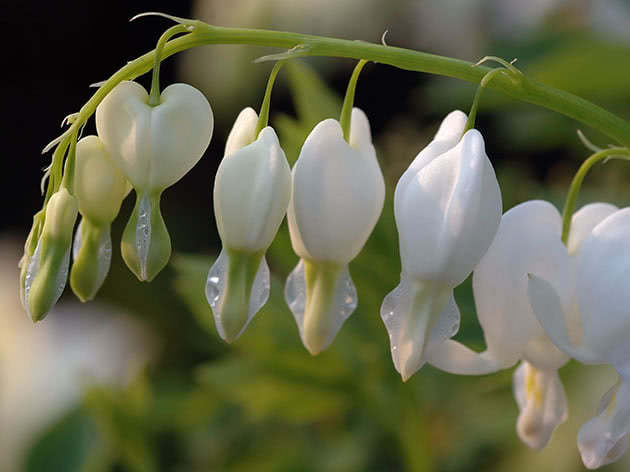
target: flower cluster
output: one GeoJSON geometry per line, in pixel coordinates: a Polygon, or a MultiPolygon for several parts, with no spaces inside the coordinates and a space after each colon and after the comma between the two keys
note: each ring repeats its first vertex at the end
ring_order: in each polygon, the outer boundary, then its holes
{"type": "MultiPolygon", "coordinates": [[[[380,314],[389,335],[394,366],[405,382],[426,363],[450,373],[480,375],[519,365],[513,374],[514,395],[520,411],[516,429],[524,443],[538,450],[547,444],[555,428],[567,419],[567,399],[557,371],[572,358],[591,364],[609,364],[619,372],[620,380],[604,397],[596,416],[581,428],[577,441],[585,466],[595,468],[618,459],[625,451],[630,424],[630,346],[625,337],[630,325],[626,310],[630,295],[625,288],[625,275],[630,273],[630,211],[601,203],[588,204],[572,216],[568,240],[563,240],[563,216],[546,201],[527,201],[502,214],[501,192],[480,131],[466,114],[456,110],[445,117],[433,140],[418,154],[397,183],[394,196],[394,212],[399,238],[401,270],[399,285],[383,299],[380,314]],[[452,339],[459,329],[460,313],[452,291],[472,274],[475,305],[488,349],[479,353],[452,339]]],[[[301,259],[286,281],[284,294],[305,347],[313,356],[328,348],[359,302],[349,269],[350,262],[360,253],[380,216],[385,201],[385,182],[378,162],[367,115],[352,105],[355,82],[364,60],[355,70],[340,120],[326,119],[315,126],[304,142],[298,160],[291,169],[273,127],[267,126],[269,87],[260,115],[246,107],[238,116],[229,135],[214,184],[214,213],[223,248],[207,276],[206,294],[220,337],[229,343],[239,338],[270,294],[270,273],[265,256],[286,214],[293,250],[301,259]]],[[[187,84],[171,84],[154,100],[139,83],[123,81],[107,94],[96,110],[97,135],[70,142],[64,179],[47,198],[27,240],[21,268],[21,299],[33,322],[43,319],[64,291],[72,253],[70,284],[81,301],[94,299],[109,271],[112,249],[110,227],[132,187],[137,201],[121,240],[121,253],[129,269],[142,281],[150,281],[168,264],[172,244],[159,208],[162,192],[182,178],[201,158],[212,139],[213,121],[212,109],[202,93],[187,84]],[[81,220],[71,246],[78,213],[81,220]]]]}

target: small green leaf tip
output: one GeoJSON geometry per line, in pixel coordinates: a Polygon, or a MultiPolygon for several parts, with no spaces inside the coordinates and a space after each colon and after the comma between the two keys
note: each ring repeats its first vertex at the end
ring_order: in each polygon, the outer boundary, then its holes
{"type": "Polygon", "coordinates": [[[129,20],[130,22],[134,21],[139,18],[150,16],[154,16],[163,17],[171,20],[177,23],[188,26],[194,26],[199,21],[192,19],[188,19],[175,16],[160,12],[144,12],[134,16],[129,20]]]}
{"type": "Polygon", "coordinates": [[[253,63],[258,63],[274,61],[280,61],[288,59],[292,59],[307,56],[309,55],[312,49],[312,46],[305,44],[299,44],[294,47],[286,51],[279,53],[262,56],[254,60],[253,63]]]}

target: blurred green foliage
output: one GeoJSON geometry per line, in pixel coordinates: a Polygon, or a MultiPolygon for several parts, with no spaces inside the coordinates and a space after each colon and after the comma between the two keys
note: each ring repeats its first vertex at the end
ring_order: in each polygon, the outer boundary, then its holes
{"type": "MultiPolygon", "coordinates": [[[[449,472],[534,470],[527,467],[530,455],[514,433],[517,410],[511,394],[511,371],[474,378],[451,376],[427,366],[403,385],[392,364],[387,335],[378,313],[382,298],[398,283],[400,268],[392,202],[394,181],[390,181],[383,213],[368,243],[349,268],[358,290],[359,305],[328,350],[313,358],[302,346],[296,325],[283,299],[283,281],[299,259],[292,252],[287,226],[284,222],[267,256],[272,272],[271,298],[238,341],[228,346],[218,338],[204,292],[206,277],[213,258],[203,254],[176,254],[169,269],[151,286],[141,286],[120,267],[114,267],[104,291],[108,296],[136,310],[156,329],[164,344],[161,356],[125,388],[91,386],[80,405],[42,434],[32,448],[26,462],[27,472],[70,471],[92,472],[223,471],[438,471],[449,472]]],[[[272,119],[291,164],[296,160],[301,145],[313,126],[323,118],[338,117],[341,101],[312,69],[295,60],[285,66],[297,117],[281,114],[272,119]]],[[[545,186],[527,167],[505,166],[496,169],[502,186],[505,210],[524,199],[546,198],[561,206],[571,168],[545,186]]],[[[529,65],[545,80],[572,89],[576,70],[583,70],[579,44],[557,49],[529,65]]],[[[612,180],[617,183],[602,193],[613,195],[618,204],[630,199],[629,191],[619,191],[628,173],[618,163],[610,164],[611,171],[595,171],[580,200],[601,199],[601,185],[612,180]]],[[[483,349],[483,336],[475,317],[470,280],[455,290],[462,314],[461,340],[472,347],[483,349]]],[[[553,470],[581,470],[573,441],[573,449],[566,449],[553,470]]],[[[576,365],[562,370],[569,391],[581,380],[576,365]]],[[[615,89],[605,96],[629,98],[630,91],[621,79],[609,82],[615,89]]],[[[434,87],[435,103],[445,98],[445,92],[434,87]]],[[[524,130],[522,124],[511,131],[512,139],[524,130]]],[[[600,55],[591,49],[588,56],[595,61],[600,55]]],[[[439,112],[449,107],[440,101],[439,112]]],[[[389,162],[382,160],[386,176],[389,162]]],[[[583,87],[575,91],[590,93],[583,87]]]]}

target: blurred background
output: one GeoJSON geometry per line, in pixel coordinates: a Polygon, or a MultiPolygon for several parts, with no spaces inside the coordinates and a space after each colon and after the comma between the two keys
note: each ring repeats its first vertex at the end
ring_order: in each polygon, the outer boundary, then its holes
{"type": "MultiPolygon", "coordinates": [[[[330,349],[313,359],[301,345],[296,325],[282,298],[283,281],[296,263],[285,222],[267,257],[273,274],[271,299],[238,341],[228,346],[219,339],[204,294],[205,276],[220,247],[212,211],[212,182],[230,126],[243,106],[259,107],[271,64],[252,64],[254,58],[275,51],[249,46],[210,46],[181,54],[163,64],[162,84],[184,80],[202,89],[214,107],[216,126],[210,149],[192,172],[165,193],[161,207],[175,247],[172,262],[151,284],[140,284],[123,265],[116,243],[111,273],[95,302],[83,306],[67,292],[53,313],[36,327],[27,320],[18,300],[17,265],[32,218],[42,203],[38,183],[49,156],[40,156],[41,147],[58,135],[61,118],[78,110],[93,92],[87,85],[107,78],[127,61],[153,48],[167,21],[156,17],[127,22],[136,13],[152,10],[201,19],[217,25],[281,29],[376,42],[387,29],[387,43],[474,61],[488,54],[518,60],[517,66],[531,77],[582,96],[630,120],[630,2],[623,0],[389,0],[250,0],[39,2],[31,0],[0,5],[0,18],[5,42],[0,83],[3,104],[2,135],[4,170],[0,232],[0,472],[289,471],[582,471],[575,438],[580,425],[595,413],[600,398],[615,381],[613,371],[570,363],[559,372],[568,393],[570,415],[543,452],[534,452],[519,442],[515,430],[517,408],[511,392],[512,370],[484,377],[456,377],[426,366],[404,385],[392,366],[387,335],[378,313],[382,298],[398,284],[400,267],[391,198],[398,177],[436,130],[441,118],[456,107],[468,111],[475,88],[470,84],[369,63],[359,81],[356,102],[369,116],[388,192],[383,214],[364,250],[350,266],[360,303],[330,349]]],[[[477,123],[502,186],[504,210],[527,199],[546,198],[561,208],[571,177],[588,152],[576,137],[577,122],[489,91],[484,94],[477,123]]],[[[273,94],[271,120],[291,161],[295,160],[305,136],[322,118],[337,117],[353,61],[321,58],[296,61],[282,70],[273,94]]],[[[590,172],[578,203],[602,200],[625,206],[630,202],[630,166],[615,160],[590,172]]],[[[480,351],[483,341],[468,280],[455,293],[463,315],[458,339],[480,351]]],[[[112,230],[117,241],[134,203],[128,197],[112,230]]],[[[610,140],[589,129],[582,129],[595,143],[605,147],[610,140]]],[[[630,453],[623,461],[601,470],[622,471],[630,469],[630,453]]],[[[148,76],[138,80],[148,87],[148,76]]]]}

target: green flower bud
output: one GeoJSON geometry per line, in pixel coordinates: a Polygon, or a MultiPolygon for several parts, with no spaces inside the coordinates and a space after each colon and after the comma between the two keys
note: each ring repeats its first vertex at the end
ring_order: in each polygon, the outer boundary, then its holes
{"type": "Polygon", "coordinates": [[[73,249],[74,262],[72,268],[70,278],[70,284],[76,296],[83,302],[92,300],[102,285],[110,269],[112,250],[112,244],[109,225],[97,225],[87,218],[83,218],[76,233],[73,249]]]}
{"type": "Polygon", "coordinates": [[[34,322],[42,320],[52,308],[62,294],[67,278],[73,230],[78,211],[76,199],[65,188],[61,189],[51,196],[46,209],[46,217],[41,236],[31,259],[25,278],[25,300],[29,315],[34,322]]]}

